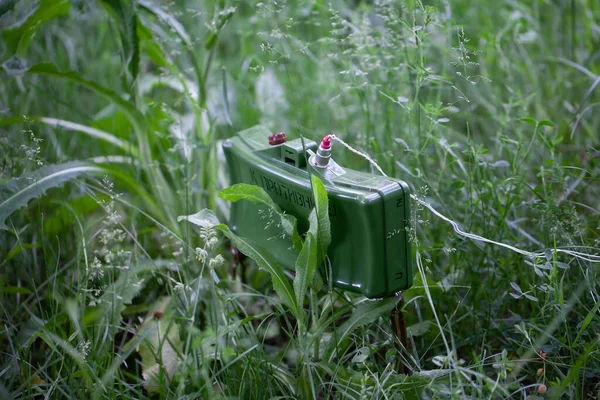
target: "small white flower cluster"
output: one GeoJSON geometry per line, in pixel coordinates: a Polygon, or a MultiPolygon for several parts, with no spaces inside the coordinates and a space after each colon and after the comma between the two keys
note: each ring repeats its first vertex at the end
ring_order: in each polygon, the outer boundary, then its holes
{"type": "Polygon", "coordinates": [[[35,133],[31,130],[31,126],[32,122],[26,117],[28,116],[23,116],[25,122],[27,126],[27,129],[21,130],[21,133],[29,136],[31,144],[27,145],[24,144],[20,146],[21,150],[24,152],[27,159],[34,162],[39,166],[43,166],[43,161],[40,157],[41,149],[40,145],[44,139],[36,137],[35,133]]]}
{"type": "Polygon", "coordinates": [[[78,344],[76,348],[77,351],[82,357],[85,361],[85,359],[89,353],[90,348],[92,343],[88,340],[84,341],[83,340],[78,343],[78,344]]]}
{"type": "Polygon", "coordinates": [[[91,267],[88,274],[88,279],[92,280],[93,281],[103,278],[104,274],[104,269],[101,261],[96,257],[94,257],[94,261],[92,262],[91,267]]]}
{"type": "Polygon", "coordinates": [[[208,221],[204,221],[206,222],[202,225],[200,231],[200,238],[204,241],[206,250],[210,250],[214,248],[218,243],[217,231],[214,229],[214,225],[208,221]]]}
{"type": "MultiPolygon", "coordinates": [[[[412,202],[414,205],[411,210],[411,215],[410,222],[407,233],[410,241],[416,245],[419,243],[417,233],[417,226],[424,226],[429,225],[430,221],[426,219],[421,219],[421,215],[423,215],[424,209],[423,204],[419,201],[412,202]]],[[[429,189],[427,185],[425,185],[417,189],[416,198],[425,201],[429,189]]]]}
{"type": "Polygon", "coordinates": [[[202,226],[200,230],[200,236],[203,240],[205,244],[204,248],[197,247],[195,250],[197,260],[202,263],[207,263],[208,267],[212,269],[216,268],[224,264],[224,260],[223,256],[219,254],[214,257],[210,257],[208,252],[216,247],[218,240],[217,233],[212,224],[208,222],[202,226]]]}
{"type": "Polygon", "coordinates": [[[216,257],[212,258],[209,262],[209,268],[214,269],[223,265],[225,260],[221,254],[218,254],[216,257]]]}
{"type": "Polygon", "coordinates": [[[271,227],[273,226],[280,227],[276,224],[278,224],[278,220],[274,218],[274,211],[270,208],[266,210],[259,209],[258,213],[261,220],[265,220],[266,221],[265,228],[263,229],[267,230],[271,227]]]}
{"type": "Polygon", "coordinates": [[[88,272],[88,280],[95,282],[101,280],[105,275],[106,269],[128,270],[131,257],[131,252],[120,248],[121,244],[125,239],[127,235],[125,231],[120,228],[120,223],[121,217],[116,210],[116,201],[121,195],[114,193],[114,184],[105,176],[102,181],[103,188],[109,193],[109,200],[100,200],[99,203],[107,214],[107,218],[103,220],[103,227],[98,235],[99,241],[103,247],[94,251],[94,259],[88,272]]]}
{"type": "Polygon", "coordinates": [[[199,247],[198,246],[195,250],[197,260],[202,263],[203,263],[209,259],[209,256],[207,251],[199,247]]]}

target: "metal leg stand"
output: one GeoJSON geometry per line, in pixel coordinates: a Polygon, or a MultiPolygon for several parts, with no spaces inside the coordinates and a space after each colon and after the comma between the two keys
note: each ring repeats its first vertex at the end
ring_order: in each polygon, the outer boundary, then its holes
{"type": "Polygon", "coordinates": [[[394,334],[398,340],[394,342],[396,348],[400,354],[398,361],[397,369],[399,373],[410,375],[412,372],[410,368],[404,360],[409,360],[408,345],[408,338],[405,319],[402,310],[404,306],[404,298],[402,293],[400,292],[398,301],[391,313],[391,317],[392,327],[394,334]]]}
{"type": "Polygon", "coordinates": [[[246,284],[246,265],[244,261],[248,258],[235,247],[232,244],[230,248],[232,256],[231,273],[232,280],[235,280],[237,267],[241,267],[240,274],[240,279],[243,284],[246,284]]]}

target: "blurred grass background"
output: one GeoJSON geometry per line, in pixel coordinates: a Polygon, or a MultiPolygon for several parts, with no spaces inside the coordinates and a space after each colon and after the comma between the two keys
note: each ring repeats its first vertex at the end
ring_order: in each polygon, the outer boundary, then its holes
{"type": "MultiPolygon", "coordinates": [[[[594,0],[434,1],[394,0],[358,1],[292,1],[12,0],[0,2],[0,74],[0,226],[0,299],[0,397],[101,398],[177,397],[182,398],[402,398],[532,398],[536,397],[597,398],[600,388],[598,268],[595,257],[560,256],[548,250],[561,248],[593,255],[599,250],[599,163],[600,3],[594,0]],[[216,195],[226,174],[217,152],[221,140],[258,123],[294,137],[320,138],[332,132],[373,157],[386,173],[407,181],[414,193],[469,231],[503,243],[548,254],[545,258],[529,259],[498,247],[459,238],[448,225],[414,203],[414,248],[422,267],[414,287],[405,292],[411,356],[403,360],[395,349],[388,314],[391,303],[383,301],[340,344],[335,356],[311,347],[312,358],[302,361],[293,322],[273,295],[268,275],[249,265],[246,284],[230,275],[232,257],[223,238],[209,250],[218,284],[195,248],[205,248],[206,239],[176,218],[209,207],[223,219],[223,207],[216,195]],[[416,372],[411,376],[398,375],[393,367],[401,361],[416,372]]],[[[372,306],[360,296],[323,290],[307,306],[321,321],[308,332],[324,343],[334,343],[337,325],[372,306]]],[[[370,171],[369,163],[339,146],[333,152],[339,164],[370,171]]]]}

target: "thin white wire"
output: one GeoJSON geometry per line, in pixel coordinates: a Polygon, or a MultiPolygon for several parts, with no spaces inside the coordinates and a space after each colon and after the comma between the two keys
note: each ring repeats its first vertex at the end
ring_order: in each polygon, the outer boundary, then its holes
{"type": "MultiPolygon", "coordinates": [[[[411,198],[426,207],[436,216],[451,224],[456,233],[464,237],[500,246],[515,252],[529,257],[536,258],[545,256],[545,252],[531,252],[517,248],[517,247],[500,242],[494,241],[478,235],[462,231],[457,223],[443,215],[432,207],[430,204],[418,198],[414,195],[411,195],[411,198]]],[[[562,253],[567,254],[579,259],[594,263],[600,263],[600,256],[568,250],[560,248],[548,249],[553,253],[562,253]]]]}
{"type": "Polygon", "coordinates": [[[383,175],[387,176],[384,172],[374,160],[370,158],[367,154],[355,149],[345,142],[340,138],[333,134],[329,134],[330,138],[337,141],[349,150],[354,153],[364,158],[383,175]]]}
{"type": "MultiPolygon", "coordinates": [[[[491,240],[481,236],[463,231],[456,222],[445,216],[435,209],[428,203],[420,199],[415,195],[411,193],[411,198],[428,209],[437,217],[451,224],[454,231],[459,235],[471,239],[503,247],[522,255],[533,258],[544,257],[545,252],[530,252],[504,243],[491,240]]],[[[559,248],[554,249],[549,249],[552,254],[557,253],[563,253],[579,259],[593,263],[600,263],[600,256],[592,254],[585,253],[559,248]]],[[[352,152],[364,158],[383,175],[387,177],[385,173],[373,159],[366,154],[355,149],[334,134],[331,134],[330,137],[338,142],[352,152]]]]}

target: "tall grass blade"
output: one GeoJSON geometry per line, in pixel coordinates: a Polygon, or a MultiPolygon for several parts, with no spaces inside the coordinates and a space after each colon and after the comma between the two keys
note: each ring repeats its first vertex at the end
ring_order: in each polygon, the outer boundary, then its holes
{"type": "MultiPolygon", "coordinates": [[[[107,142],[121,149],[135,157],[139,155],[137,149],[128,142],[119,138],[112,134],[93,127],[70,121],[48,117],[35,117],[27,116],[27,121],[40,122],[56,128],[63,128],[67,130],[83,133],[89,137],[107,142]]],[[[8,118],[0,119],[0,126],[4,126],[19,123],[25,122],[25,117],[14,117],[8,118]]]]}
{"type": "Polygon", "coordinates": [[[118,25],[123,53],[124,62],[127,67],[128,75],[126,81],[125,89],[130,93],[135,93],[134,86],[138,77],[140,57],[140,41],[138,35],[138,26],[139,22],[134,5],[133,0],[98,0],[105,8],[118,25]]]}

